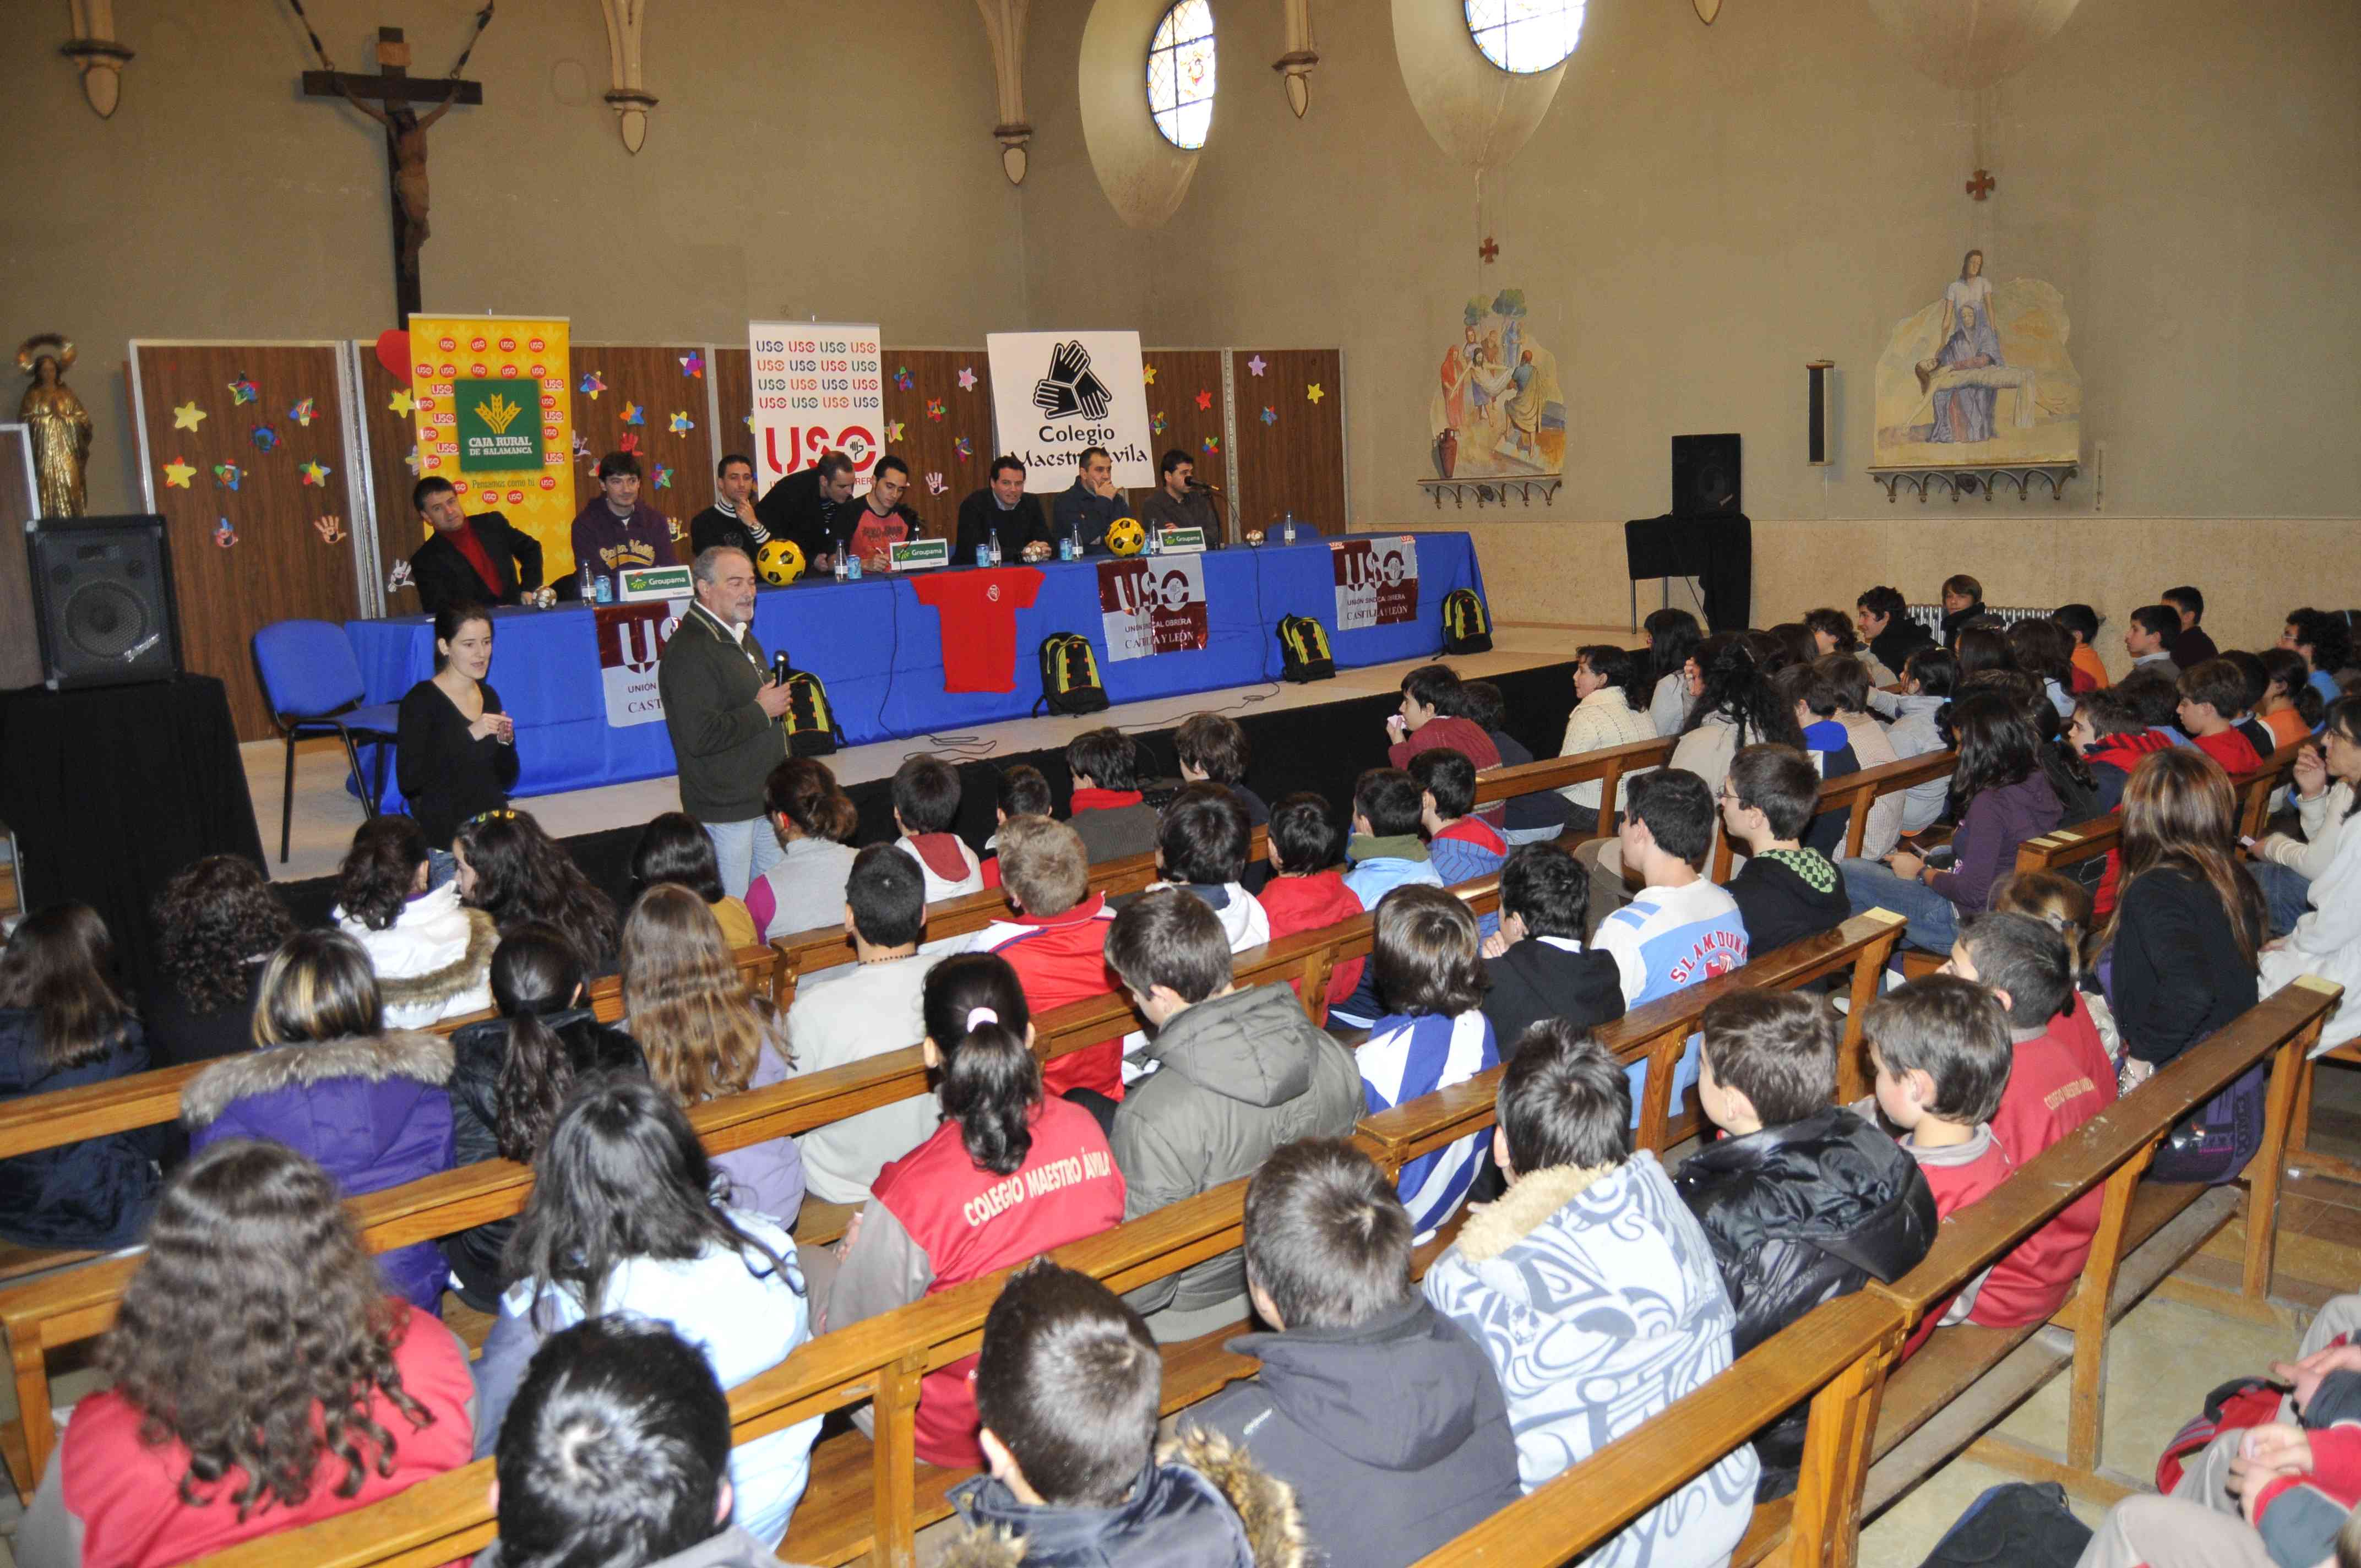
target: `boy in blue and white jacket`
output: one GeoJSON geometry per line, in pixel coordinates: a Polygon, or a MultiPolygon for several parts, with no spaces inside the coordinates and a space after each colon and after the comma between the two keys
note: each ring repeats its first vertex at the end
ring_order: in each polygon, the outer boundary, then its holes
{"type": "Polygon", "coordinates": [[[1473,813],[1477,777],[1475,764],[1464,754],[1448,748],[1433,748],[1412,758],[1409,770],[1422,789],[1422,825],[1427,835],[1430,861],[1443,885],[1448,887],[1498,873],[1507,857],[1510,846],[1498,831],[1473,813]]]}
{"type": "MultiPolygon", "coordinates": [[[[1700,877],[1698,864],[1711,847],[1716,809],[1712,795],[1699,776],[1684,769],[1665,769],[1632,779],[1618,833],[1623,865],[1639,869],[1646,885],[1632,902],[1602,920],[1591,946],[1616,959],[1627,1011],[1743,965],[1749,958],[1750,942],[1735,900],[1725,889],[1700,877]]],[[[1672,1092],[1675,1104],[1697,1077],[1699,1041],[1692,1036],[1677,1065],[1672,1092]]],[[[1635,1103],[1643,1092],[1646,1064],[1636,1063],[1627,1069],[1635,1103]]]]}
{"type": "MultiPolygon", "coordinates": [[[[1378,1112],[1467,1080],[1499,1061],[1494,1034],[1479,1005],[1486,984],[1475,918],[1456,897],[1439,888],[1413,884],[1398,888],[1384,898],[1377,910],[1370,970],[1388,1011],[1356,1051],[1367,1111],[1378,1112]]],[[[1407,1164],[1400,1174],[1398,1190],[1421,1240],[1445,1221],[1463,1201],[1480,1164],[1484,1135],[1478,1132],[1407,1164]]]]}
{"type": "MultiPolygon", "coordinates": [[[[1423,791],[1411,773],[1398,768],[1366,770],[1356,782],[1353,804],[1352,834],[1346,848],[1347,869],[1342,880],[1366,910],[1374,910],[1388,893],[1402,885],[1444,885],[1421,836],[1423,791]]],[[[1369,1028],[1385,1010],[1375,986],[1376,965],[1366,965],[1360,985],[1347,1000],[1330,1008],[1330,1023],[1354,1028],[1369,1028]]]]}

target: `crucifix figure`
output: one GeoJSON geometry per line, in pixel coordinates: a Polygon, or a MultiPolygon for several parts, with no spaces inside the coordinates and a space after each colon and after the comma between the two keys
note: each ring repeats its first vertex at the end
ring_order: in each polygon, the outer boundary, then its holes
{"type": "MultiPolygon", "coordinates": [[[[446,79],[436,81],[409,76],[410,51],[401,28],[380,27],[376,52],[380,70],[376,77],[339,72],[314,33],[310,38],[324,69],[303,72],[302,84],[306,96],[341,97],[381,125],[388,145],[398,318],[406,325],[409,316],[421,309],[420,249],[430,235],[426,132],[455,104],[481,104],[482,85],[458,77],[474,46],[473,38],[446,79]],[[415,105],[433,105],[422,117],[415,105]]],[[[489,3],[478,14],[476,38],[489,23],[493,7],[489,3]]]]}

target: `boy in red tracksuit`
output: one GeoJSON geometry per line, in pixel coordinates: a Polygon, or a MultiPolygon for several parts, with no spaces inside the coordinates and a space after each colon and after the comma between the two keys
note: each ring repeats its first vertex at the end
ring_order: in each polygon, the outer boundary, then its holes
{"type": "MultiPolygon", "coordinates": [[[[2010,1074],[2010,1048],[2005,1015],[1989,991],[1954,976],[1937,974],[1901,986],[1871,1004],[1862,1020],[1876,1072],[1875,1099],[1878,1110],[1905,1135],[1901,1140],[1928,1182],[1938,1216],[1947,1216],[1991,1192],[2013,1171],[2014,1164],[1989,1125],[2010,1074]]],[[[1953,1299],[1929,1310],[1903,1349],[1905,1358],[1938,1326],[1968,1321],[2007,1259],[1963,1286],[1953,1299]]]]}
{"type": "MultiPolygon", "coordinates": [[[[968,951],[999,953],[1016,972],[1030,1009],[1040,1015],[1068,1003],[1116,992],[1121,982],[1104,961],[1104,943],[1114,915],[1104,895],[1088,893],[1089,862],[1081,839],[1071,826],[1039,816],[1008,818],[1000,834],[999,858],[1004,884],[1017,913],[985,927],[969,941],[968,951]]],[[[1122,1036],[1057,1058],[1043,1066],[1043,1089],[1052,1096],[1081,1088],[1115,1101],[1123,1098],[1122,1036]]]]}
{"type": "Polygon", "coordinates": [[[1408,769],[1422,789],[1422,822],[1428,835],[1431,864],[1447,887],[1497,873],[1508,856],[1509,845],[1494,827],[1472,813],[1477,780],[1473,761],[1451,747],[1423,750],[1411,760],[1408,769]]]}
{"type": "MultiPolygon", "coordinates": [[[[1466,756],[1479,773],[1501,766],[1500,753],[1486,730],[1462,714],[1461,680],[1446,664],[1435,663],[1416,667],[1402,677],[1399,711],[1387,718],[1389,766],[1406,771],[1412,757],[1432,748],[1447,747],[1466,756]]],[[[1505,826],[1505,804],[1494,804],[1478,815],[1496,829],[1505,826]]]]}
{"type": "Polygon", "coordinates": [[[2235,663],[2219,658],[2206,660],[2183,671],[2179,679],[2180,698],[2176,711],[2180,726],[2200,751],[2215,759],[2234,778],[2259,767],[2264,757],[2236,727],[2237,718],[2247,710],[2246,678],[2235,663]]]}
{"type": "MultiPolygon", "coordinates": [[[[1342,881],[1345,830],[1328,800],[1313,792],[1301,792],[1282,798],[1271,810],[1268,831],[1268,860],[1274,875],[1258,895],[1269,922],[1271,941],[1303,931],[1321,929],[1358,916],[1365,911],[1357,895],[1342,881]]],[[[1367,959],[1356,958],[1333,966],[1326,992],[1327,1005],[1342,1003],[1357,990],[1367,959]]]]}
{"type": "MultiPolygon", "coordinates": [[[[1985,913],[1964,919],[1948,967],[1952,975],[1982,984],[1997,997],[2007,1017],[2013,1051],[2009,1078],[1991,1126],[2014,1165],[2022,1167],[2112,1103],[2117,1095],[2116,1075],[2090,1058],[2105,1058],[2072,985],[2070,960],[2062,935],[2046,922],[2026,915],[1985,913]]],[[[2100,1219],[2104,1193],[2093,1189],[2020,1244],[1993,1269],[1969,1316],[1981,1326],[2004,1327],[2045,1321],[2062,1304],[2081,1272],[2100,1219]]]]}

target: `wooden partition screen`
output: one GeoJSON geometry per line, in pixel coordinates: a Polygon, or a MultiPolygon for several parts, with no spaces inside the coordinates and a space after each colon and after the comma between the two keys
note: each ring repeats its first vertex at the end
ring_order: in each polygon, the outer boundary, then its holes
{"type": "Polygon", "coordinates": [[[266,739],[275,732],[250,652],[251,637],[263,625],[289,619],[346,620],[357,613],[356,477],[345,419],[348,402],[341,345],[329,343],[247,345],[132,341],[126,369],[137,418],[146,491],[153,510],[168,520],[186,668],[224,679],[240,740],[266,739]],[[344,537],[332,544],[313,525],[327,513],[344,520],[344,537]]]}
{"type": "Polygon", "coordinates": [[[29,578],[29,560],[25,542],[25,524],[38,515],[38,484],[27,427],[19,423],[0,423],[0,689],[37,685],[43,677],[29,578]]]}
{"type": "Polygon", "coordinates": [[[1334,349],[1229,349],[1235,409],[1236,503],[1241,530],[1257,526],[1273,532],[1286,510],[1330,535],[1348,528],[1344,443],[1341,355],[1334,349]]]}

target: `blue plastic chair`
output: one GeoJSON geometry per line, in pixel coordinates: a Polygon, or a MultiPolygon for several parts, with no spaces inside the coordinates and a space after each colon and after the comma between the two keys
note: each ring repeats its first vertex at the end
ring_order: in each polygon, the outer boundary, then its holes
{"type": "Polygon", "coordinates": [[[294,620],[267,625],[254,634],[253,648],[263,689],[286,745],[280,861],[289,860],[296,740],[306,735],[335,734],[345,743],[354,785],[368,816],[376,815],[383,786],[386,751],[398,734],[398,703],[360,706],[366,693],[361,671],[343,627],[324,620],[294,620]],[[375,744],[372,778],[365,781],[358,761],[357,742],[375,744]]]}

